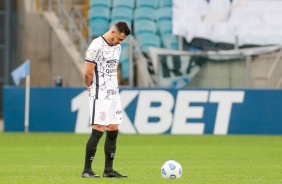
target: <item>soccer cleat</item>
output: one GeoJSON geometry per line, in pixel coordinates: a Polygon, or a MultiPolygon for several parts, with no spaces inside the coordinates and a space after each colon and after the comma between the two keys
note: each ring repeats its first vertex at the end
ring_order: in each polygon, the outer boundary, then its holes
{"type": "Polygon", "coordinates": [[[113,170],[109,172],[104,172],[103,175],[103,177],[108,178],[127,178],[127,176],[119,173],[116,171],[113,170]]]}
{"type": "Polygon", "coordinates": [[[82,175],[80,176],[83,178],[100,178],[100,176],[96,174],[92,171],[83,171],[82,175]]]}

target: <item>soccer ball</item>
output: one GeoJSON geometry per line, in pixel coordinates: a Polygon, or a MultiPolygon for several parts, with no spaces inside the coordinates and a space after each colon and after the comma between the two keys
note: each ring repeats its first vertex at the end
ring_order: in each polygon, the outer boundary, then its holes
{"type": "Polygon", "coordinates": [[[162,177],[168,179],[177,179],[181,177],[182,173],[182,167],[177,161],[173,160],[169,160],[165,162],[162,167],[161,170],[162,177]]]}

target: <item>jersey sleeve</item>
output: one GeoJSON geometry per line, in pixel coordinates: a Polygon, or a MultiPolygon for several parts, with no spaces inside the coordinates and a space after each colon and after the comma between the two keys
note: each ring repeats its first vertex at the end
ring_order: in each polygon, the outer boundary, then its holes
{"type": "Polygon", "coordinates": [[[98,55],[99,52],[98,52],[100,48],[100,44],[98,44],[96,40],[93,40],[92,42],[86,51],[85,57],[85,61],[96,63],[96,62],[98,55]]]}

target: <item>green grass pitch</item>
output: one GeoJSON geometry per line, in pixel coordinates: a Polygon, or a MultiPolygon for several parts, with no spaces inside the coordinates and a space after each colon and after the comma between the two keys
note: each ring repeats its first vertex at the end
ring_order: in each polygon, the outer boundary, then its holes
{"type": "MultiPolygon", "coordinates": [[[[68,184],[109,183],[121,184],[132,183],[152,184],[167,183],[210,184],[216,183],[225,184],[239,183],[237,184],[266,183],[273,184],[282,183],[282,136],[221,136],[205,135],[201,136],[183,135],[119,135],[118,141],[117,152],[114,164],[114,168],[122,173],[127,174],[129,178],[125,179],[109,179],[105,178],[93,179],[80,178],[84,163],[85,145],[89,135],[85,134],[51,133],[0,133],[0,183],[6,184],[45,183],[59,184],[62,183],[68,184]],[[165,161],[172,159],[176,160],[183,166],[183,174],[181,178],[177,180],[167,180],[162,178],[160,170],[162,165],[165,161]]],[[[99,145],[93,165],[94,171],[98,174],[102,174],[104,162],[103,145],[105,134],[99,145]]]]}

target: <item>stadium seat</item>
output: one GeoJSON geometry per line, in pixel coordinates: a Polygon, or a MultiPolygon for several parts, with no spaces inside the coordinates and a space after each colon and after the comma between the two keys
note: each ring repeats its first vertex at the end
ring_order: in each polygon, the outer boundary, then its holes
{"type": "Polygon", "coordinates": [[[121,45],[121,50],[120,61],[119,61],[121,65],[121,70],[122,74],[121,75],[122,79],[129,79],[129,58],[128,45],[129,41],[128,41],[129,39],[128,38],[124,40],[121,45]]]}
{"type": "Polygon", "coordinates": [[[104,33],[108,31],[109,24],[108,20],[102,19],[96,18],[98,19],[92,19],[89,21],[89,25],[90,31],[91,32],[90,35],[95,37],[103,35],[104,33]]]}
{"type": "Polygon", "coordinates": [[[159,7],[172,7],[172,0],[159,0],[159,7]]]}
{"type": "Polygon", "coordinates": [[[154,21],[155,19],[155,9],[148,7],[138,7],[140,8],[136,8],[134,12],[134,21],[142,20],[146,19],[144,20],[150,20],[154,21]]]}
{"type": "Polygon", "coordinates": [[[158,2],[159,4],[158,0],[137,0],[136,3],[136,8],[143,7],[158,8],[158,2]]]}
{"type": "Polygon", "coordinates": [[[110,17],[110,13],[109,8],[104,7],[100,6],[96,7],[92,7],[89,9],[88,20],[91,21],[93,19],[103,19],[108,21],[110,17]]]}
{"type": "Polygon", "coordinates": [[[161,43],[159,35],[154,34],[150,33],[145,33],[138,35],[137,40],[139,41],[141,48],[142,51],[146,53],[148,53],[149,49],[149,47],[160,47],[161,45],[161,43]]]}
{"type": "Polygon", "coordinates": [[[172,34],[172,21],[170,20],[166,20],[168,21],[163,21],[159,24],[158,25],[158,29],[161,35],[162,34],[172,34]]]}
{"type": "Polygon", "coordinates": [[[129,78],[129,59],[127,58],[121,58],[120,62],[121,68],[121,77],[124,81],[124,79],[128,80],[129,78]]]}
{"type": "Polygon", "coordinates": [[[108,8],[112,8],[111,7],[112,0],[90,0],[90,7],[89,5],[90,9],[92,7],[96,7],[100,6],[108,8]]]}
{"type": "Polygon", "coordinates": [[[113,8],[118,7],[124,7],[132,9],[135,7],[135,0],[113,0],[113,8]]]}
{"type": "Polygon", "coordinates": [[[137,21],[134,21],[134,34],[137,35],[144,33],[151,33],[156,34],[157,32],[157,26],[155,22],[154,21],[146,20],[141,20],[137,21]]]}
{"type": "Polygon", "coordinates": [[[156,12],[156,19],[158,24],[159,24],[163,21],[170,20],[172,20],[172,8],[170,7],[161,7],[163,8],[159,8],[156,12]]]}
{"type": "Polygon", "coordinates": [[[133,10],[125,7],[114,7],[111,12],[111,19],[114,20],[118,20],[118,19],[130,21],[132,20],[133,12],[133,10]]]}

